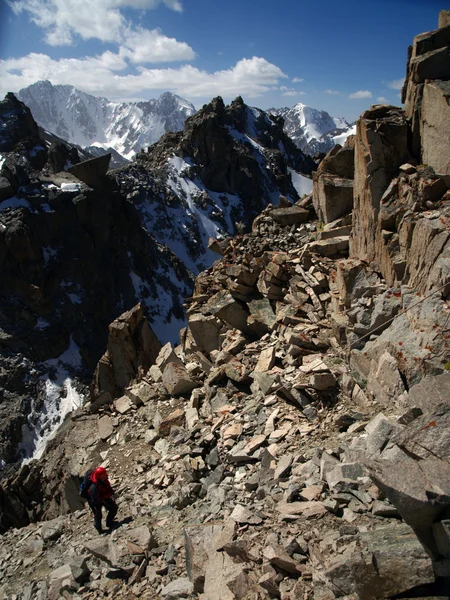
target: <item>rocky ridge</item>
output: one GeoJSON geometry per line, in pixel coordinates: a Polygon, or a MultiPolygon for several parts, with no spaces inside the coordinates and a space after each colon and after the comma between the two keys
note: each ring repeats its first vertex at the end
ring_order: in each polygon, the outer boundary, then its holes
{"type": "Polygon", "coordinates": [[[135,154],[147,146],[156,142],[165,132],[182,130],[185,119],[196,112],[195,107],[184,99],[169,92],[162,94],[159,98],[143,102],[118,103],[84,93],[70,85],[53,85],[48,81],[39,81],[18,91],[18,98],[29,107],[36,121],[41,127],[66,140],[84,148],[95,144],[98,149],[111,147],[123,157],[129,161],[135,154]]]}
{"type": "Polygon", "coordinates": [[[140,301],[156,334],[162,341],[175,340],[184,321],[182,300],[191,293],[194,274],[212,264],[215,256],[207,247],[209,237],[235,234],[237,221],[244,230],[263,207],[284,192],[293,200],[299,198],[287,166],[310,172],[314,164],[289,142],[279,126],[261,113],[256,115],[239,100],[227,108],[219,98],[195,115],[184,133],[168,135],[132,164],[106,175],[108,156],[85,161],[76,148],[40,131],[25,105],[10,94],[0,107],[2,122],[2,157],[0,188],[1,215],[0,254],[3,275],[1,329],[3,401],[1,405],[0,444],[3,464],[34,452],[67,411],[81,404],[96,364],[105,349],[109,323],[140,301]],[[24,368],[31,375],[23,380],[24,368]],[[227,165],[225,176],[221,167],[227,165]]]}
{"type": "MultiPolygon", "coordinates": [[[[150,367],[128,371],[129,357],[143,356],[142,336],[123,336],[114,352],[119,332],[144,327],[140,307],[133,310],[111,328],[106,357],[110,376],[102,380],[100,363],[92,389],[91,406],[67,419],[40,462],[31,463],[2,488],[2,527],[19,526],[2,535],[0,562],[5,597],[94,598],[111,597],[233,599],[293,598],[368,600],[397,597],[448,598],[450,575],[448,393],[450,389],[448,330],[449,300],[448,235],[449,184],[439,166],[419,164],[428,142],[420,137],[421,156],[408,147],[410,122],[398,107],[375,107],[361,115],[355,139],[328,154],[314,182],[313,195],[293,205],[283,199],[279,208],[268,206],[254,222],[251,233],[214,244],[224,257],[197,278],[193,296],[186,300],[188,323],[178,346],[164,345],[150,367]],[[89,515],[80,505],[75,483],[86,468],[101,461],[111,472],[118,491],[121,526],[107,537],[96,537],[89,515]],[[342,177],[354,188],[354,205],[321,226],[312,213],[312,203],[325,219],[335,210],[342,177]],[[116,385],[123,370],[135,378],[121,388],[116,385]],[[116,397],[111,404],[98,405],[101,391],[116,397]],[[321,178],[332,181],[319,194],[321,178]],[[116,390],[106,387],[114,378],[116,390]]],[[[442,30],[423,35],[423,39],[442,39],[450,27],[445,21],[442,30]]]]}

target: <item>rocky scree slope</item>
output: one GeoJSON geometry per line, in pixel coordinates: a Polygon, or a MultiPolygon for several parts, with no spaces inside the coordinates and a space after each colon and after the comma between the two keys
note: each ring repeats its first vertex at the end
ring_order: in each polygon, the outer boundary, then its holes
{"type": "Polygon", "coordinates": [[[48,81],[39,81],[19,91],[18,98],[29,107],[37,123],[45,129],[68,141],[79,145],[84,148],[92,145],[107,151],[111,148],[128,160],[143,148],[154,143],[167,131],[177,131],[182,129],[185,119],[196,112],[193,105],[180,97],[167,92],[158,98],[143,102],[118,103],[84,93],[70,85],[53,85],[48,81]]]}
{"type": "MultiPolygon", "coordinates": [[[[400,108],[375,106],[360,117],[355,139],[329,153],[314,182],[313,196],[293,206],[268,207],[254,222],[252,232],[216,245],[224,257],[197,278],[193,296],[186,302],[188,325],[178,346],[165,345],[148,371],[139,374],[110,405],[99,407],[93,392],[92,415],[85,409],[66,421],[41,461],[32,462],[2,489],[3,524],[25,526],[3,534],[0,561],[5,596],[102,598],[111,597],[233,599],[293,598],[370,600],[399,597],[448,598],[450,571],[449,387],[449,273],[446,259],[450,241],[447,215],[450,205],[448,176],[421,164],[408,145],[411,122],[400,108]],[[76,494],[77,475],[102,460],[116,481],[122,526],[107,537],[98,537],[76,494]],[[319,231],[310,214],[312,201],[324,215],[336,210],[336,198],[347,185],[353,167],[354,205],[319,231]],[[361,186],[363,172],[369,185],[361,186]]],[[[124,368],[128,356],[142,353],[143,343],[116,334],[143,322],[139,306],[112,324],[108,350],[97,369],[93,390],[103,390],[124,368]]],[[[431,43],[449,33],[450,15],[443,13],[439,30],[423,35],[431,43]]],[[[427,152],[426,138],[420,137],[421,154],[427,152]]]]}
{"type": "Polygon", "coordinates": [[[110,321],[140,301],[156,334],[163,342],[176,339],[184,320],[181,303],[192,291],[193,274],[211,265],[215,255],[207,249],[209,236],[226,236],[236,231],[236,220],[246,229],[253,218],[270,200],[278,200],[281,192],[298,199],[287,165],[310,173],[314,163],[288,142],[279,125],[238,101],[226,108],[219,98],[196,115],[184,133],[168,135],[134,163],[107,176],[99,170],[102,159],[80,163],[78,149],[54,140],[49,149],[28,109],[10,94],[2,105],[1,237],[3,281],[2,326],[3,395],[1,428],[2,460],[9,463],[17,459],[17,451],[28,455],[69,409],[83,401],[74,391],[75,381],[87,385],[105,346],[110,321]],[[31,375],[23,380],[24,370],[31,375]]]}

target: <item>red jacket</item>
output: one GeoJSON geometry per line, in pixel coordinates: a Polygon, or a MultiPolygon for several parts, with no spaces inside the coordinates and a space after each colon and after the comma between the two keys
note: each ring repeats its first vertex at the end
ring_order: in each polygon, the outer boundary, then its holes
{"type": "Polygon", "coordinates": [[[89,500],[94,504],[103,504],[104,501],[110,498],[114,493],[108,479],[102,481],[97,479],[95,471],[91,474],[91,479],[92,483],[88,490],[89,500]]]}

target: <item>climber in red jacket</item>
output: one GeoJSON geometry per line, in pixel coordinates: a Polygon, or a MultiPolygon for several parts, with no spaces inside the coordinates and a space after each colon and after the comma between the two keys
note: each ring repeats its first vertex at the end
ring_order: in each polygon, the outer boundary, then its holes
{"type": "Polygon", "coordinates": [[[94,515],[94,521],[95,527],[99,533],[103,533],[102,524],[102,507],[105,507],[108,512],[106,520],[106,528],[111,529],[115,526],[114,519],[118,510],[117,504],[114,499],[114,492],[110,484],[107,471],[104,467],[97,467],[90,475],[91,482],[88,488],[88,503],[94,515]]]}

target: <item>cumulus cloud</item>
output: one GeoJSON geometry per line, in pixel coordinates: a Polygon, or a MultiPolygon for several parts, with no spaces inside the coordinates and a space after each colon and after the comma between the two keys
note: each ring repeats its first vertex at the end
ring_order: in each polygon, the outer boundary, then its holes
{"type": "Polygon", "coordinates": [[[18,59],[0,60],[0,95],[12,90],[16,92],[40,79],[48,79],[54,84],[67,84],[94,95],[101,95],[110,98],[145,97],[145,90],[169,90],[182,96],[192,98],[219,95],[230,97],[242,94],[254,97],[268,91],[286,77],[279,67],[260,57],[239,60],[232,68],[211,73],[196,68],[190,65],[184,65],[178,68],[149,69],[139,65],[136,69],[137,73],[131,74],[119,73],[129,66],[122,55],[106,52],[99,56],[80,59],[67,59],[53,60],[48,55],[33,53],[18,59]]]}
{"type": "Polygon", "coordinates": [[[339,95],[340,93],[339,91],[330,89],[325,90],[325,93],[331,95],[339,95]]]}
{"type": "Polygon", "coordinates": [[[362,90],[358,91],[349,95],[349,99],[361,99],[370,98],[372,97],[372,93],[370,91],[366,90],[362,90]]]}
{"type": "Polygon", "coordinates": [[[378,98],[377,96],[377,101],[381,103],[386,104],[388,103],[388,99],[383,96],[379,96],[378,98]]]}
{"type": "Polygon", "coordinates": [[[299,83],[304,81],[304,79],[302,78],[294,77],[292,80],[293,83],[299,83]]]}
{"type": "Polygon", "coordinates": [[[191,60],[195,58],[195,53],[189,45],[183,42],[179,42],[175,39],[164,36],[159,29],[150,30],[139,28],[137,30],[131,31],[126,35],[123,43],[119,51],[120,56],[128,59],[134,63],[149,63],[166,62],[182,60],[191,60]]]}
{"type": "Polygon", "coordinates": [[[50,45],[71,45],[74,41],[74,36],[79,36],[83,39],[95,38],[105,42],[121,42],[127,34],[129,26],[120,9],[127,8],[137,9],[145,11],[156,8],[159,4],[164,4],[173,10],[180,12],[182,8],[181,2],[177,0],[8,0],[9,5],[16,14],[27,12],[34,23],[45,30],[45,41],[50,45]]]}
{"type": "Polygon", "coordinates": [[[401,90],[403,86],[405,79],[403,78],[399,78],[401,79],[394,80],[388,83],[388,87],[392,89],[399,90],[401,90]]]}

